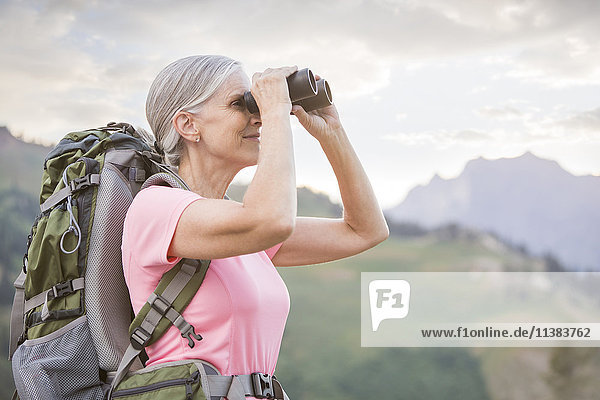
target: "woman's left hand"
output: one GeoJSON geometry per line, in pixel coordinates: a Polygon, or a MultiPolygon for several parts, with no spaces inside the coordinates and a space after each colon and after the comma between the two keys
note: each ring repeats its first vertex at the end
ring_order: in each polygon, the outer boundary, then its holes
{"type": "MultiPolygon", "coordinates": [[[[326,107],[311,111],[307,113],[301,106],[296,105],[292,106],[292,112],[298,119],[301,125],[314,137],[320,142],[336,135],[339,130],[343,129],[339,117],[336,107],[333,104],[326,107]]],[[[317,80],[321,78],[317,75],[315,77],[317,80]]]]}

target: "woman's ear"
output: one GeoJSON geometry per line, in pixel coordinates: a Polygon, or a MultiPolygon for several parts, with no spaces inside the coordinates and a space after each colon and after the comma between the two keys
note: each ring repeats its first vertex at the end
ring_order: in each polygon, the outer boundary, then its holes
{"type": "Polygon", "coordinates": [[[195,142],[199,135],[200,130],[199,129],[198,122],[193,114],[185,111],[180,111],[175,114],[173,120],[173,124],[176,130],[184,139],[195,142]]]}

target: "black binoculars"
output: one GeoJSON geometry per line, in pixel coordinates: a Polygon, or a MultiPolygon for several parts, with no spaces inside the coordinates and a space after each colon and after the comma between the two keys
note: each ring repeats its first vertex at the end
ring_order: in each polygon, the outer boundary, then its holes
{"type": "MultiPolygon", "coordinates": [[[[293,105],[301,105],[306,112],[332,105],[332,97],[328,82],[324,79],[315,80],[313,73],[310,69],[304,68],[293,73],[286,78],[289,92],[290,99],[293,105]]],[[[255,100],[250,91],[244,92],[244,101],[247,109],[251,114],[259,113],[259,109],[255,100]]]]}

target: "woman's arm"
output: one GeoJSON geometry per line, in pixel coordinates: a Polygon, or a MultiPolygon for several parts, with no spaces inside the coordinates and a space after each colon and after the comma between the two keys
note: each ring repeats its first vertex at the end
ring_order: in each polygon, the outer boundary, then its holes
{"type": "Polygon", "coordinates": [[[359,253],[372,247],[386,239],[390,233],[368,178],[339,120],[337,111],[333,105],[309,114],[294,105],[294,111],[302,125],[319,141],[332,167],[337,179],[344,209],[343,219],[297,217],[294,231],[273,257],[272,262],[278,266],[288,266],[314,264],[344,258],[359,253]]]}
{"type": "Polygon", "coordinates": [[[289,237],[294,228],[297,204],[296,195],[293,143],[289,116],[291,108],[285,77],[297,69],[296,66],[271,70],[253,76],[252,92],[261,110],[261,146],[255,175],[245,195],[242,203],[219,199],[205,199],[194,202],[185,209],[178,223],[168,252],[168,256],[202,259],[222,258],[257,252],[273,246],[289,237]]]}

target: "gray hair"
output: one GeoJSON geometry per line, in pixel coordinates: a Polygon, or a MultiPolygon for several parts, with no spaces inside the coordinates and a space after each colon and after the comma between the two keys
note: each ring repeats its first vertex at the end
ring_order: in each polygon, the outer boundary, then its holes
{"type": "Polygon", "coordinates": [[[228,57],[217,55],[201,55],[182,58],[170,64],[159,73],[150,87],[146,103],[146,116],[159,148],[164,152],[164,159],[167,164],[178,167],[184,147],[184,140],[175,129],[173,119],[178,111],[198,112],[205,101],[210,98],[231,74],[242,68],[241,63],[228,57]]]}

